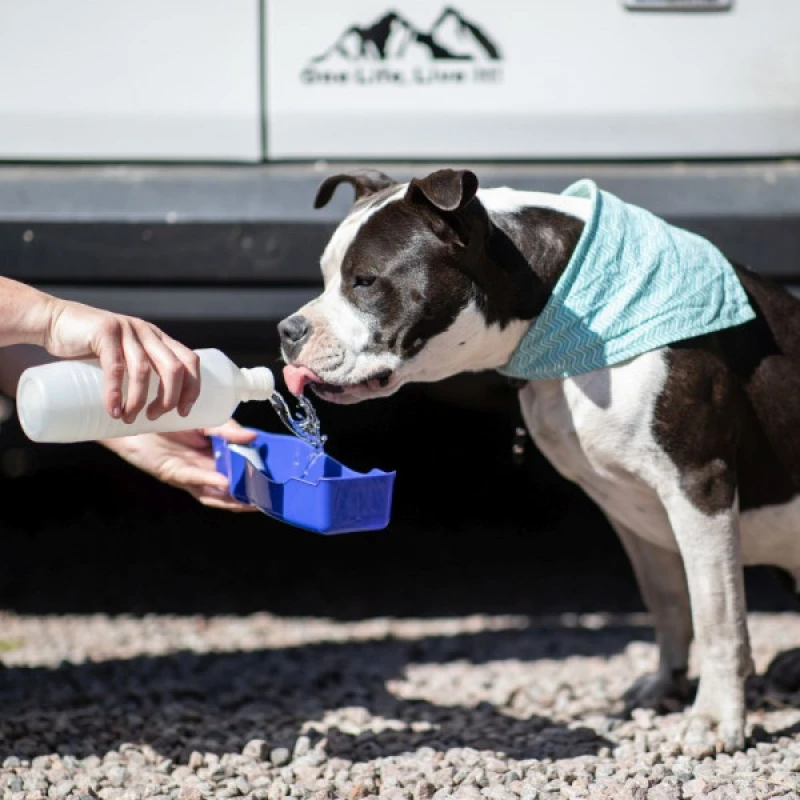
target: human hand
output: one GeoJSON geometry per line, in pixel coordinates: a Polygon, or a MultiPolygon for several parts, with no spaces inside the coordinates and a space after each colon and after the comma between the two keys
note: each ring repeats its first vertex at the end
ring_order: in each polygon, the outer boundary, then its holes
{"type": "Polygon", "coordinates": [[[101,443],[133,465],[165,483],[187,491],[203,505],[234,511],[253,511],[255,507],[237,502],[228,492],[227,478],[216,471],[209,435],[218,435],[235,444],[249,444],[257,435],[241,427],[234,420],[230,420],[221,427],[204,431],[194,430],[173,433],[149,434],[106,440],[101,443]]]}
{"type": "Polygon", "coordinates": [[[155,326],[140,319],[97,309],[82,304],[48,297],[49,307],[42,345],[52,355],[63,359],[98,358],[104,374],[104,397],[106,410],[113,418],[121,418],[127,423],[132,423],[145,406],[153,372],[160,378],[158,392],[146,410],[147,418],[153,420],[176,408],[182,417],[188,414],[200,393],[200,368],[197,354],[167,335],[155,326]],[[123,402],[123,382],[127,376],[126,395],[123,402]]]}

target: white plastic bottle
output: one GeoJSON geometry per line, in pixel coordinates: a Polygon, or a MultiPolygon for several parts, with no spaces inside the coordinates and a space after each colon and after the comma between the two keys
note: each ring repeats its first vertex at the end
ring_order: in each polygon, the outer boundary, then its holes
{"type": "MultiPolygon", "coordinates": [[[[240,368],[218,349],[195,350],[200,358],[201,392],[188,416],[183,417],[175,410],[149,421],[144,408],[131,425],[110,416],[104,405],[104,376],[98,360],[62,361],[29,368],[21,376],[17,391],[17,411],[23,430],[30,439],[37,442],[78,442],[120,437],[153,432],[169,432],[218,426],[228,420],[240,402],[269,399],[275,393],[274,378],[268,367],[240,368]]],[[[147,404],[155,398],[159,383],[158,375],[152,375],[147,404]]],[[[126,382],[123,386],[123,398],[126,390],[126,382]]]]}

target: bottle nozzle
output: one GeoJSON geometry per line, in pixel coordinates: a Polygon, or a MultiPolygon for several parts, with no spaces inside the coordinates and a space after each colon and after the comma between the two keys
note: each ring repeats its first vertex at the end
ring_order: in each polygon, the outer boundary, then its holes
{"type": "Polygon", "coordinates": [[[275,383],[273,374],[267,367],[256,367],[254,368],[242,368],[240,371],[240,398],[241,402],[253,401],[264,401],[269,399],[275,392],[275,383]]]}

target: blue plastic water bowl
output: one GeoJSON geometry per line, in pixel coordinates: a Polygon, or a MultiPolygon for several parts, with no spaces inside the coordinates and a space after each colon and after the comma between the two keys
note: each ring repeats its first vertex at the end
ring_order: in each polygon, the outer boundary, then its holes
{"type": "Polygon", "coordinates": [[[350,469],[326,454],[321,455],[307,468],[315,452],[310,445],[295,436],[256,431],[257,437],[249,446],[234,445],[218,437],[211,437],[217,470],[228,478],[230,493],[239,501],[253,505],[266,514],[283,522],[311,531],[327,535],[384,529],[389,523],[395,473],[374,469],[365,474],[350,469]]]}

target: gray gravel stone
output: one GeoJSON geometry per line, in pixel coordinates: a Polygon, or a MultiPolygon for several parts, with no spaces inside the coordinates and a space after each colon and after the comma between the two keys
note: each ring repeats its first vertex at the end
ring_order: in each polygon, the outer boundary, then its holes
{"type": "Polygon", "coordinates": [[[270,752],[266,742],[261,739],[253,739],[245,745],[242,751],[243,755],[248,758],[258,760],[262,760],[266,758],[270,752]]]}
{"type": "MultiPolygon", "coordinates": [[[[291,798],[422,800],[524,800],[566,798],[681,800],[685,797],[800,797],[800,738],[790,732],[800,729],[800,711],[787,703],[772,704],[762,683],[749,688],[753,744],[745,753],[719,754],[713,740],[683,749],[677,738],[684,716],[637,710],[629,721],[618,717],[619,700],[628,684],[657,662],[653,644],[624,638],[619,620],[596,618],[587,627],[534,622],[535,633],[508,619],[473,616],[467,620],[291,621],[265,615],[198,620],[178,617],[110,618],[101,616],[42,619],[0,612],[0,629],[25,646],[3,654],[3,679],[0,683],[0,796],[5,800],[191,800],[232,797],[272,800],[291,798]],[[490,642],[501,631],[497,652],[490,642]]],[[[800,638],[800,625],[783,615],[760,614],[751,619],[755,658],[760,671],[791,637],[800,638]]]]}
{"type": "Polygon", "coordinates": [[[288,749],[289,748],[282,747],[271,750],[270,755],[270,761],[276,766],[280,766],[289,762],[291,755],[288,749]]]}

